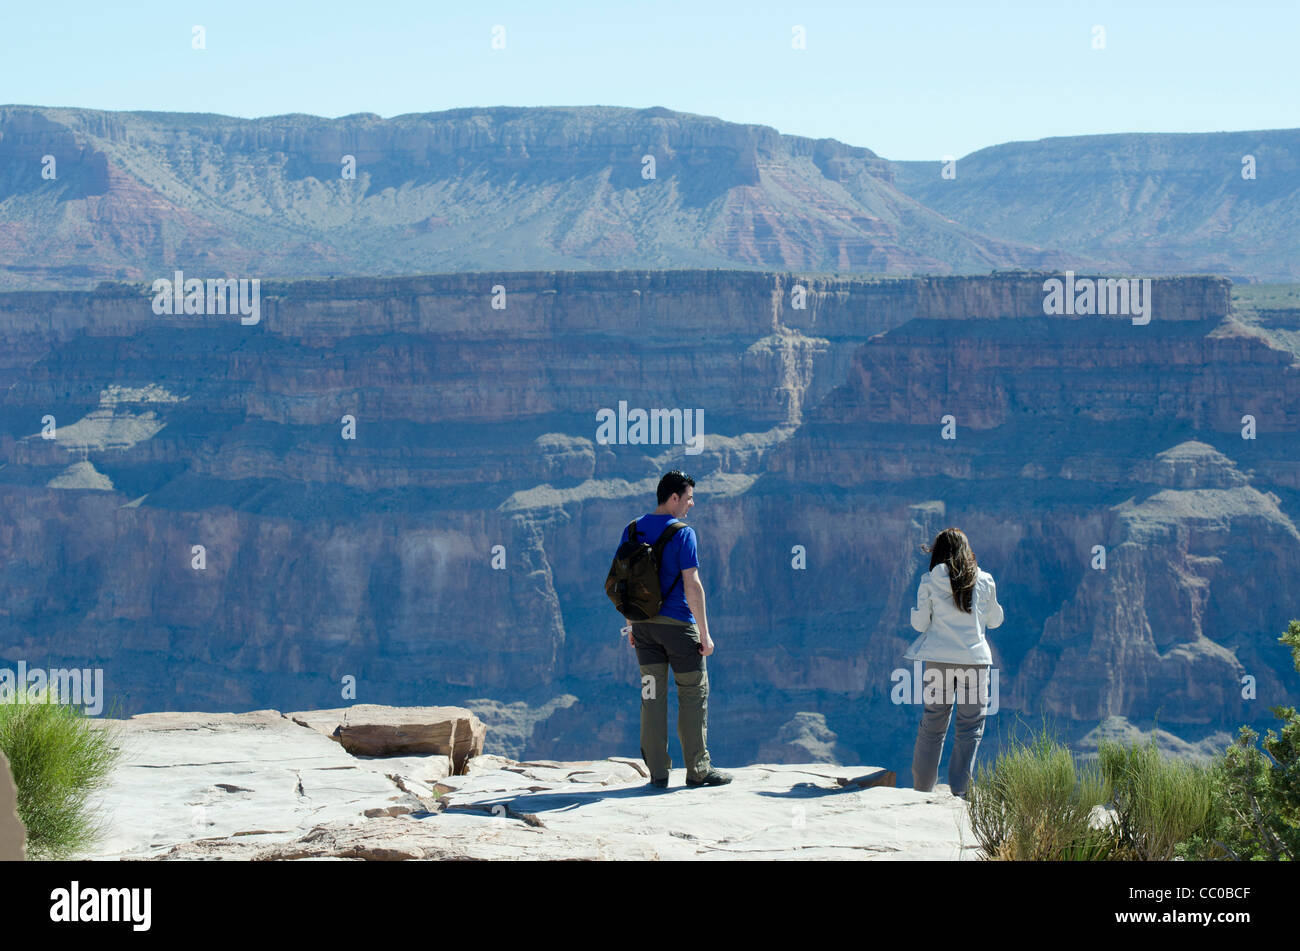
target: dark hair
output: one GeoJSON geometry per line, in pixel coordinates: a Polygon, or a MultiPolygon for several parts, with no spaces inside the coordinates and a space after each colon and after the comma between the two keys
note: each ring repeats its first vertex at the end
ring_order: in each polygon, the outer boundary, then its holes
{"type": "Polygon", "coordinates": [[[657,488],[657,500],[659,504],[665,503],[673,494],[684,495],[686,486],[695,486],[694,479],[677,469],[673,469],[665,474],[660,481],[657,488]]]}
{"type": "Polygon", "coordinates": [[[978,563],[965,535],[960,529],[950,527],[939,533],[931,546],[922,546],[922,550],[931,553],[930,571],[942,563],[947,565],[955,605],[964,612],[971,613],[972,596],[979,570],[978,563]]]}

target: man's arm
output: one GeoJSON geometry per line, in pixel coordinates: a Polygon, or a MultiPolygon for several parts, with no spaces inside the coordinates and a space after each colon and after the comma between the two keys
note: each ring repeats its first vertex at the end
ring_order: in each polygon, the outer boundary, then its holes
{"type": "Polygon", "coordinates": [[[682,580],[685,597],[693,615],[696,619],[697,628],[700,632],[701,646],[701,653],[707,656],[713,652],[713,643],[709,632],[706,611],[705,596],[702,584],[699,578],[699,570],[697,566],[682,571],[682,580]]]}

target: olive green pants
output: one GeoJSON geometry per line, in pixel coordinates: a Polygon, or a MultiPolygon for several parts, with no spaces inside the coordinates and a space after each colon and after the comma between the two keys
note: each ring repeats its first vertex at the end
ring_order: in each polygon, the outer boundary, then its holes
{"type": "Polygon", "coordinates": [[[632,623],[633,634],[641,677],[641,721],[640,736],[642,756],[652,779],[666,779],[672,767],[668,746],[667,713],[668,674],[670,666],[677,686],[678,706],[677,729],[689,780],[697,780],[711,771],[711,763],[707,748],[707,713],[708,681],[705,657],[699,653],[700,637],[695,625],[661,614],[647,621],[632,623]]]}

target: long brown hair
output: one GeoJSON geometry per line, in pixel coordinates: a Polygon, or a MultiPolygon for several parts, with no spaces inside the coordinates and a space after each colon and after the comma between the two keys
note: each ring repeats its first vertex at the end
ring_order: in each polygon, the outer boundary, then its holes
{"type": "Polygon", "coordinates": [[[964,533],[959,529],[950,527],[939,533],[931,546],[922,546],[922,550],[931,553],[930,571],[942,563],[947,565],[955,606],[968,614],[972,611],[972,597],[979,569],[975,556],[964,533]]]}

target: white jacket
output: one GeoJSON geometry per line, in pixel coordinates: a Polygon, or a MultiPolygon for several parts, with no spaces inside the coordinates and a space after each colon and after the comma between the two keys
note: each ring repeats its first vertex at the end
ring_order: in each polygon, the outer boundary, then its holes
{"type": "Polygon", "coordinates": [[[1004,622],[1004,612],[997,600],[994,579],[988,572],[979,569],[972,599],[970,615],[962,611],[954,603],[947,565],[942,563],[922,576],[917,593],[917,605],[911,612],[911,625],[921,635],[904,654],[904,659],[975,665],[992,663],[992,655],[984,633],[986,628],[996,628],[1004,622]]]}

